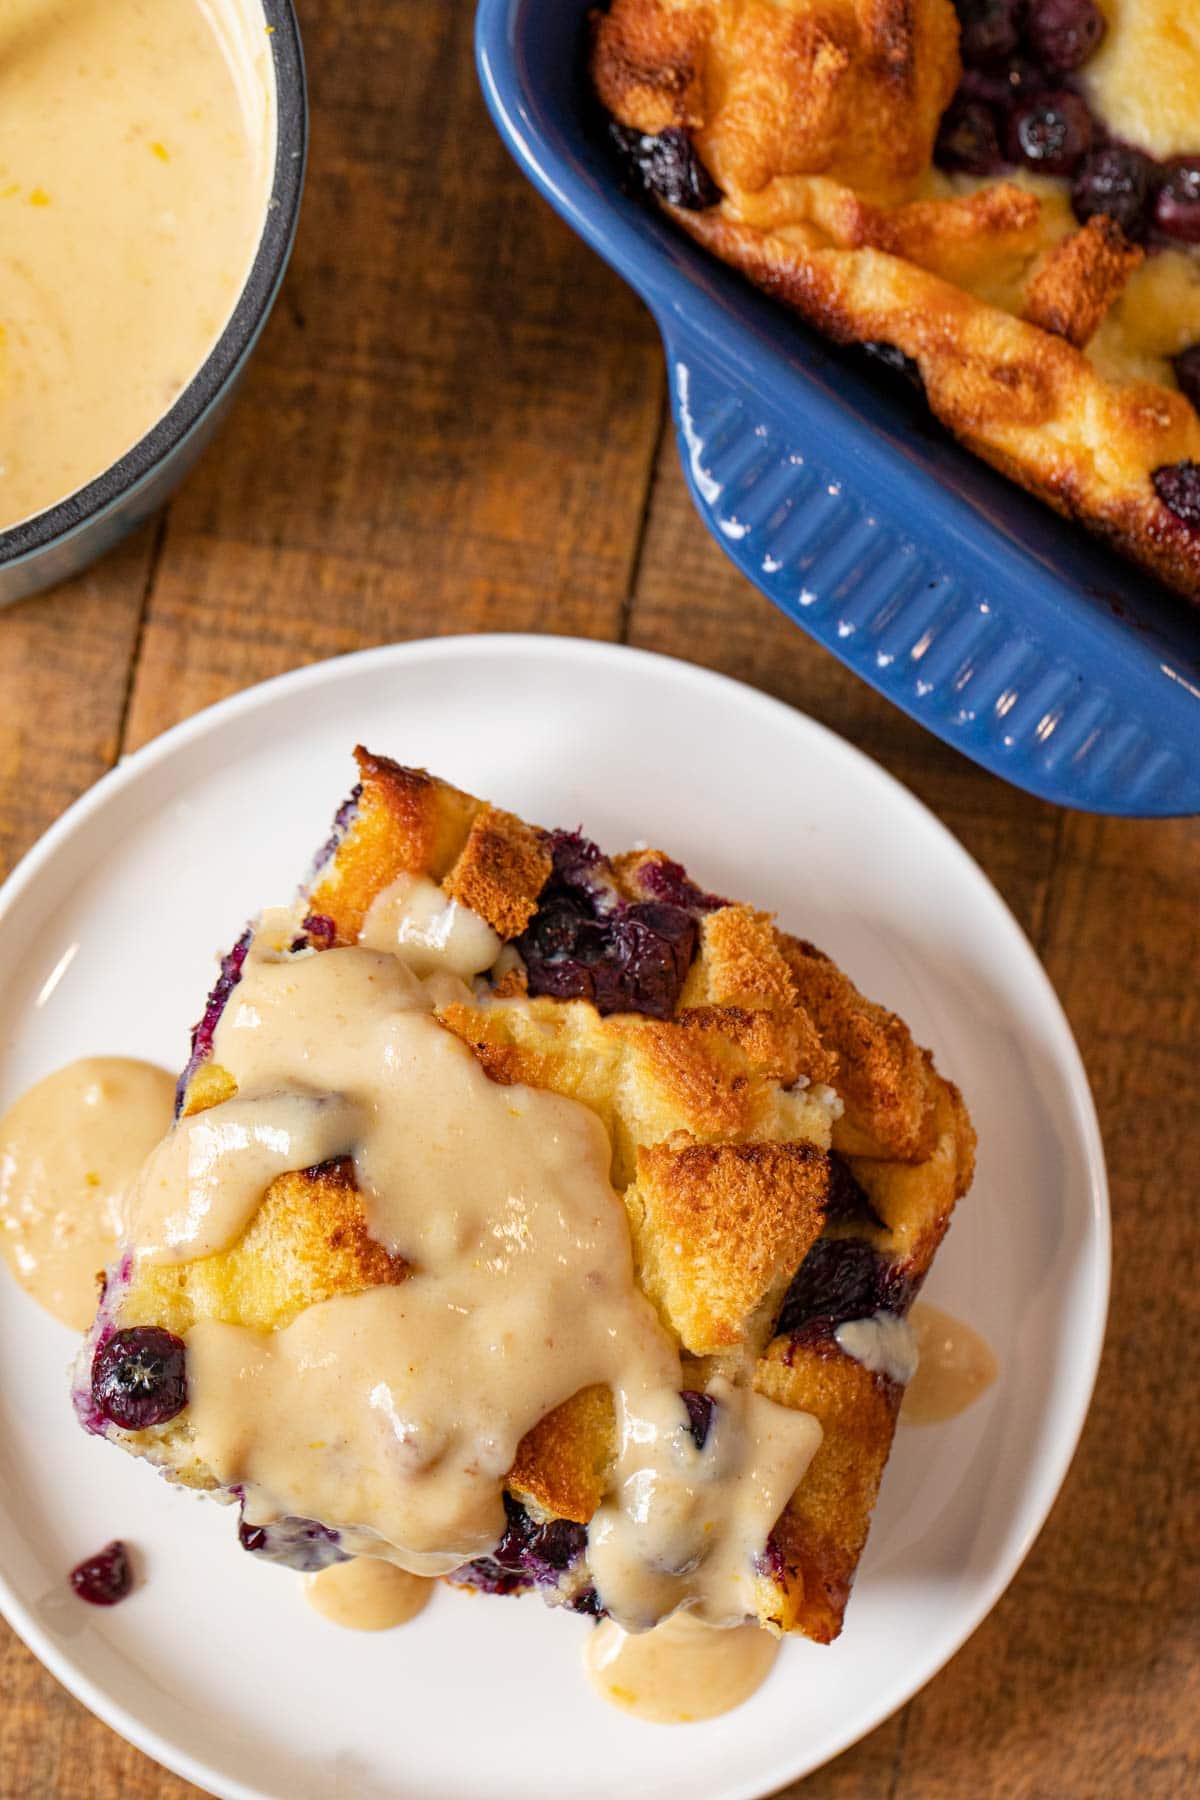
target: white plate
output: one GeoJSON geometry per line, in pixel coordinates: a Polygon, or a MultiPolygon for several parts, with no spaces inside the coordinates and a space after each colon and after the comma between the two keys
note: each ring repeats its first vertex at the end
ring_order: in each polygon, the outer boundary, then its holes
{"type": "Polygon", "coordinates": [[[590,1624],[540,1605],[442,1592],[411,1629],[379,1637],[342,1633],[305,1607],[296,1578],[239,1552],[233,1512],[168,1488],[145,1468],[77,1430],[66,1395],[72,1339],[5,1280],[0,1308],[0,1602],[13,1625],[55,1675],[98,1715],[168,1767],[220,1796],[470,1797],[755,1796],[804,1774],[863,1735],[925,1683],[987,1614],[1027,1553],[1062,1481],[1087,1409],[1105,1323],[1109,1242],[1103,1154],[1085,1076],[1062,1012],[1030,947],[985,877],[934,818],[869,761],[811,721],[747,688],[680,663],[604,645],[550,638],[468,637],[396,646],[301,670],[202,713],[127,760],[55,825],[0,893],[0,1102],[70,1057],[111,1051],[180,1064],[219,951],[263,902],[289,897],[351,779],[348,751],[358,741],[438,772],[537,821],[584,826],[613,849],[646,839],[680,855],[703,885],[756,899],[834,953],[866,991],[896,1007],[964,1088],[980,1132],[979,1172],[929,1282],[928,1295],[979,1326],[1000,1356],[1002,1379],[983,1401],[951,1425],[900,1430],[843,1636],[833,1649],[787,1643],[767,1684],[744,1709],[708,1724],[670,1730],[638,1722],[592,1698],[578,1660],[590,1624]],[[147,1580],[126,1604],[104,1613],[78,1603],[64,1585],[68,1568],[115,1535],[139,1547],[147,1580]]]}

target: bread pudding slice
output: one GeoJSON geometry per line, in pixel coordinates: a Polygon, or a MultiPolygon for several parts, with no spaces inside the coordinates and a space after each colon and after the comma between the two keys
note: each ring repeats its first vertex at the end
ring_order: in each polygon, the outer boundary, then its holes
{"type": "Polygon", "coordinates": [[[1051,505],[1087,525],[1192,601],[1200,597],[1200,17],[1186,0],[853,0],[617,0],[592,18],[591,79],[628,167],[679,227],[839,343],[860,345],[910,377],[938,419],[966,446],[1051,505]]]}
{"type": "Polygon", "coordinates": [[[77,1367],[76,1402],[83,1424],[187,1485],[239,1504],[244,1547],[305,1570],[358,1553],[499,1594],[539,1587],[552,1602],[643,1629],[682,1605],[716,1625],[748,1619],[827,1643],[839,1632],[914,1356],[905,1316],[972,1174],[974,1137],[962,1099],[894,1014],[864,998],[829,958],[752,907],[704,892],[661,850],[606,856],[577,832],[540,830],[431,776],[358,749],[359,779],[299,903],[257,919],[224,962],[180,1081],[177,1124],[139,1178],[133,1228],[77,1367]]]}

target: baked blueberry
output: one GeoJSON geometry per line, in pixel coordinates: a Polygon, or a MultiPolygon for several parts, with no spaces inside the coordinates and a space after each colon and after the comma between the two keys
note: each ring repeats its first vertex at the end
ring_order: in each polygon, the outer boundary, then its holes
{"type": "Polygon", "coordinates": [[[1200,530],[1200,463],[1186,459],[1175,463],[1161,466],[1153,471],[1152,482],[1158,497],[1180,521],[1194,530],[1200,530]]]}
{"type": "Polygon", "coordinates": [[[955,0],[960,26],[960,53],[965,64],[993,63],[1003,58],[1016,49],[1019,37],[1017,0],[955,0]]]}
{"type": "Polygon", "coordinates": [[[1188,347],[1172,360],[1172,365],[1180,390],[1200,412],[1200,342],[1188,347]]]}
{"type": "Polygon", "coordinates": [[[1135,242],[1145,237],[1147,228],[1147,209],[1154,181],[1154,165],[1150,159],[1131,147],[1112,145],[1092,151],[1079,168],[1072,187],[1072,205],[1077,218],[1082,222],[1097,214],[1106,214],[1119,224],[1126,237],[1135,242]]]}
{"type": "Polygon", "coordinates": [[[1153,215],[1155,227],[1166,236],[1182,243],[1200,244],[1200,157],[1180,158],[1169,165],[1156,196],[1153,215]]]}
{"type": "Polygon", "coordinates": [[[644,187],[668,203],[687,210],[702,210],[718,203],[720,192],[696,151],[687,132],[679,127],[670,127],[656,135],[647,135],[613,124],[611,128],[613,139],[622,155],[635,169],[644,187]]]}
{"type": "Polygon", "coordinates": [[[688,1413],[691,1434],[698,1449],[703,1450],[708,1436],[715,1407],[715,1403],[710,1395],[693,1390],[685,1390],[681,1396],[688,1413]]]}
{"type": "Polygon", "coordinates": [[[1031,52],[1047,70],[1059,73],[1071,72],[1080,67],[1097,48],[1106,30],[1105,18],[1093,0],[1033,0],[1026,13],[1025,36],[1031,52]]]}
{"type": "Polygon", "coordinates": [[[1063,89],[1040,95],[1014,112],[1008,131],[1009,158],[1043,174],[1068,175],[1074,171],[1091,147],[1093,132],[1091,116],[1083,99],[1071,90],[1063,89]]]}
{"type": "Polygon", "coordinates": [[[176,1086],[176,1115],[181,1111],[192,1074],[210,1057],[215,1032],[230,995],[240,980],[252,937],[252,927],[248,927],[221,962],[218,978],[208,996],[202,1017],[192,1030],[189,1058],[176,1086]]]}
{"type": "Polygon", "coordinates": [[[992,107],[983,100],[966,99],[954,102],[942,119],[935,148],[936,161],[944,168],[974,174],[995,173],[1004,163],[996,115],[992,107]]]}
{"type": "Polygon", "coordinates": [[[93,1556],[82,1561],[71,1572],[69,1578],[72,1589],[80,1598],[93,1605],[104,1606],[114,1605],[128,1595],[133,1585],[133,1574],[126,1547],[120,1540],[114,1540],[93,1556]]]}
{"type": "Polygon", "coordinates": [[[617,890],[610,866],[592,843],[575,833],[552,834],[553,873],[541,896],[536,912],[516,944],[526,968],[530,994],[562,999],[589,999],[602,1014],[631,1011],[662,1019],[671,1017],[697,943],[697,926],[689,909],[663,901],[626,902],[617,890]]]}
{"type": "Polygon", "coordinates": [[[864,1317],[881,1310],[904,1312],[912,1297],[912,1283],[902,1268],[879,1255],[869,1243],[859,1238],[825,1238],[815,1244],[797,1272],[785,1298],[776,1329],[779,1335],[788,1335],[819,1320],[831,1328],[848,1320],[864,1317]]]}
{"type": "Polygon", "coordinates": [[[92,1398],[101,1415],[123,1429],[138,1431],[164,1423],[176,1416],[187,1405],[186,1354],[182,1340],[158,1326],[136,1326],[117,1331],[97,1348],[92,1367],[92,1398]]]}

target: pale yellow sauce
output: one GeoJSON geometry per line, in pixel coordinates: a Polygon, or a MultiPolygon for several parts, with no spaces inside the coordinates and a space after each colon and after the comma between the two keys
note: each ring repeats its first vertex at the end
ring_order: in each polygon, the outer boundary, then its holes
{"type": "Polygon", "coordinates": [[[0,530],[44,509],[99,475],[134,445],[172,405],[212,349],[245,283],[266,214],[274,154],[274,90],[264,16],[256,0],[0,0],[0,530]]]}
{"type": "Polygon", "coordinates": [[[123,1231],[125,1195],[151,1149],[170,1127],[175,1081],[166,1071],[145,1062],[112,1057],[83,1059],[57,1071],[26,1092],[0,1120],[0,1242],[17,1281],[58,1320],[81,1332],[91,1324],[97,1305],[97,1277],[111,1260],[123,1231]]]}
{"type": "MultiPolygon", "coordinates": [[[[619,1447],[610,1490],[590,1524],[590,1574],[608,1611],[625,1626],[642,1630],[685,1603],[710,1624],[736,1626],[756,1611],[756,1557],[821,1442],[818,1422],[717,1377],[708,1386],[718,1405],[703,1452],[695,1446],[680,1393],[686,1382],[676,1347],[634,1281],[627,1214],[610,1181],[612,1149],[600,1120],[582,1104],[549,1091],[492,1082],[468,1048],[433,1017],[430,990],[477,960],[480,922],[460,919],[443,943],[446,963],[422,981],[405,962],[394,913],[382,935],[401,955],[360,946],[286,956],[297,919],[286,912],[265,915],[215,1036],[214,1061],[237,1081],[237,1097],[183,1120],[147,1164],[138,1185],[131,1235],[139,1258],[168,1265],[215,1252],[240,1237],[274,1174],[349,1153],[372,1236],[412,1267],[406,1281],[316,1303],[273,1334],[205,1318],[188,1332],[188,1451],[223,1484],[245,1490],[247,1519],[307,1516],[339,1530],[344,1547],[432,1577],[493,1549],[505,1526],[501,1491],[522,1437],[560,1403],[594,1384],[612,1389],[619,1447]]],[[[425,967],[434,933],[423,930],[418,951],[425,967]]]]}
{"type": "Polygon", "coordinates": [[[900,1414],[901,1421],[911,1424],[939,1423],[953,1418],[971,1405],[997,1380],[998,1362],[989,1345],[973,1328],[929,1303],[918,1302],[908,1316],[917,1340],[919,1359],[918,1369],[906,1388],[900,1414]]]}
{"type": "Polygon", "coordinates": [[[309,1604],[327,1620],[344,1628],[365,1631],[382,1631],[411,1622],[423,1609],[431,1596],[433,1584],[388,1562],[368,1557],[355,1557],[304,1577],[304,1591],[309,1604]]]}
{"type": "Polygon", "coordinates": [[[404,874],[382,891],[371,904],[358,939],[366,947],[399,955],[415,974],[426,977],[442,970],[466,980],[493,966],[504,946],[498,934],[478,915],[453,900],[448,901],[439,886],[427,878],[404,874]]]}
{"type": "Polygon", "coordinates": [[[685,1724],[716,1717],[743,1703],[759,1688],[771,1670],[779,1648],[777,1639],[753,1623],[720,1632],[700,1623],[686,1613],[677,1613],[648,1632],[629,1635],[611,1620],[601,1621],[583,1649],[585,1668],[592,1687],[603,1699],[645,1720],[656,1723],[685,1724]]]}
{"type": "Polygon", "coordinates": [[[1103,41],[1081,71],[1084,90],[1093,107],[1113,134],[1162,159],[1200,151],[1200,4],[1195,0],[1098,0],[1109,26],[1103,41]]]}

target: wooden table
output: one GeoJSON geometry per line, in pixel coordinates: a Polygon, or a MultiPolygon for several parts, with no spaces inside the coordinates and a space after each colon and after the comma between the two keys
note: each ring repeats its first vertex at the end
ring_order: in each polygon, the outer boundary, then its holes
{"type": "MultiPolygon", "coordinates": [[[[507,160],[476,92],[466,0],[361,0],[352,8],[302,4],[314,110],[312,171],[294,266],[230,423],[169,511],[86,577],[0,615],[0,872],[4,872],[71,801],[125,753],[206,704],[283,670],[368,645],[433,634],[517,628],[646,645],[727,671],[793,703],[876,756],[939,814],[989,872],[1036,945],[1067,1008],[1094,1086],[1108,1151],[1116,1223],[1112,1320],[1094,1408],[1065,1490],[1027,1564],[990,1619],[943,1673],[896,1717],[803,1786],[805,1800],[1172,1797],[1200,1792],[1200,1646],[1197,1642],[1200,1228],[1195,1210],[1200,1141],[1200,824],[1116,822],[1057,811],[1001,784],[922,732],[788,624],[731,569],[690,510],[667,420],[662,359],[652,322],[625,288],[537,200],[507,160]]],[[[5,1800],[130,1800],[195,1793],[91,1719],[0,1624],[0,1795],[5,1800]]]]}

